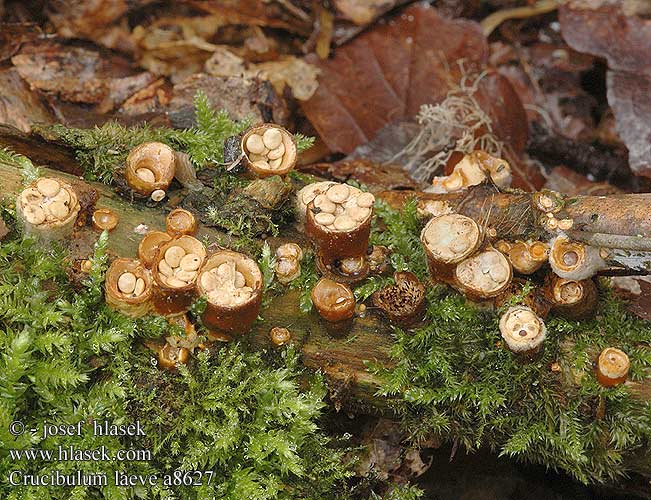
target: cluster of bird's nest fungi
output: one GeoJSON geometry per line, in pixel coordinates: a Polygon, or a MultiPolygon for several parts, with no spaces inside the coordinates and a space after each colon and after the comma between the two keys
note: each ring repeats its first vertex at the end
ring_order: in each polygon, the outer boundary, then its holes
{"type": "MultiPolygon", "coordinates": [[[[543,347],[546,334],[545,318],[550,311],[575,319],[587,318],[594,310],[599,296],[593,278],[600,265],[599,250],[571,240],[563,232],[571,227],[573,221],[555,218],[563,199],[552,192],[539,192],[531,196],[532,209],[539,211],[541,226],[552,235],[548,240],[509,241],[497,239],[496,231],[439,203],[421,204],[422,213],[429,218],[421,233],[421,243],[426,255],[431,280],[448,284],[473,301],[493,303],[501,313],[499,327],[505,346],[524,361],[534,359],[543,347]],[[548,263],[550,269],[540,287],[525,290],[524,277],[536,273],[548,263]],[[508,306],[515,295],[520,298],[517,305],[508,306]]],[[[213,339],[227,340],[249,331],[260,313],[264,286],[263,274],[255,260],[240,252],[212,246],[208,249],[196,236],[198,225],[193,213],[177,207],[167,217],[165,231],[151,230],[140,241],[137,258],[116,258],[106,273],[105,292],[107,304],[134,318],[155,312],[182,322],[188,336],[157,347],[161,367],[172,368],[187,361],[192,350],[203,347],[185,315],[199,296],[206,302],[201,319],[213,339]]],[[[360,309],[350,286],[362,282],[371,275],[386,274],[388,248],[369,246],[375,196],[351,185],[324,181],[308,184],[296,193],[295,202],[298,222],[315,253],[316,268],[321,277],[310,292],[314,308],[331,332],[347,331],[360,309]]],[[[25,231],[45,241],[70,237],[80,207],[75,189],[62,179],[43,177],[28,185],[17,198],[17,213],[25,231]]],[[[265,124],[248,129],[240,138],[241,158],[251,178],[288,174],[296,165],[297,151],[292,134],[275,124],[265,124]]],[[[161,201],[178,170],[188,169],[181,156],[163,143],[147,143],[137,146],[128,156],[124,177],[127,184],[136,193],[161,201]]],[[[374,293],[372,304],[384,312],[390,321],[403,328],[413,328],[425,322],[426,286],[410,271],[395,272],[393,284],[374,293]]],[[[448,177],[435,177],[431,192],[454,192],[487,182],[506,188],[511,180],[508,162],[479,151],[466,156],[448,177]]],[[[604,386],[625,382],[630,364],[625,352],[609,347],[598,357],[597,378],[604,386]]],[[[300,277],[303,250],[298,243],[290,242],[278,246],[275,253],[275,271],[278,282],[288,284],[300,277]]],[[[119,223],[116,214],[102,208],[93,214],[94,227],[111,230],[119,223]]],[[[291,340],[291,333],[285,328],[274,327],[269,335],[273,343],[281,346],[291,340]]]]}

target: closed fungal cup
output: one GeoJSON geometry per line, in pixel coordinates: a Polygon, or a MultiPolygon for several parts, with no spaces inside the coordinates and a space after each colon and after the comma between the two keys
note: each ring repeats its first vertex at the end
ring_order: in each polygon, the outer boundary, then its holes
{"type": "Polygon", "coordinates": [[[126,315],[133,317],[140,317],[145,315],[151,310],[152,284],[151,275],[138,259],[119,258],[113,261],[106,274],[105,285],[105,299],[110,306],[126,315]]]}
{"type": "Polygon", "coordinates": [[[48,241],[65,239],[71,235],[80,207],[76,193],[69,184],[60,179],[45,177],[41,177],[32,183],[18,195],[16,202],[16,211],[18,220],[22,223],[25,233],[39,238],[48,241]]]}
{"type": "Polygon", "coordinates": [[[266,177],[274,175],[284,175],[294,168],[297,160],[297,149],[293,136],[284,128],[274,124],[268,123],[250,129],[243,135],[240,147],[250,171],[259,177],[266,177]]]}
{"type": "Polygon", "coordinates": [[[157,311],[162,314],[170,314],[182,312],[189,308],[195,295],[196,282],[199,270],[206,257],[206,251],[204,245],[198,240],[192,236],[184,235],[173,239],[161,245],[156,258],[152,267],[152,273],[157,289],[154,298],[154,303],[157,311]]]}
{"type": "Polygon", "coordinates": [[[227,335],[241,335],[248,332],[259,313],[262,301],[263,281],[262,273],[254,260],[243,254],[229,250],[220,250],[209,257],[200,271],[198,282],[198,291],[200,295],[206,298],[207,305],[202,317],[202,321],[210,330],[227,335]]]}

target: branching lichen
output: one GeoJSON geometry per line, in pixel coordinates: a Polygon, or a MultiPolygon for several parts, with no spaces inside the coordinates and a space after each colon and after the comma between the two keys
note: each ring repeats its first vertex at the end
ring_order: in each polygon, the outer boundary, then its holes
{"type": "Polygon", "coordinates": [[[402,151],[395,156],[394,160],[404,155],[415,158],[410,174],[419,181],[429,181],[434,174],[446,165],[454,153],[468,154],[476,150],[482,150],[493,156],[502,157],[504,144],[496,138],[493,132],[491,119],[481,107],[475,97],[479,84],[485,73],[474,77],[466,76],[449,91],[445,99],[437,104],[423,104],[416,117],[421,129],[402,151]]]}

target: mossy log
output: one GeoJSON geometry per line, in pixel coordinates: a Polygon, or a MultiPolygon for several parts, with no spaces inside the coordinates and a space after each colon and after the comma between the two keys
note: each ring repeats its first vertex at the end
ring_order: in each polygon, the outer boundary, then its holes
{"type": "MultiPolygon", "coordinates": [[[[245,339],[255,349],[273,349],[268,335],[271,328],[278,326],[288,328],[292,335],[292,341],[301,350],[303,363],[308,367],[321,370],[327,376],[332,404],[336,407],[354,413],[394,416],[390,399],[375,395],[380,382],[365,366],[367,361],[374,361],[388,366],[392,363],[389,354],[392,344],[391,326],[388,321],[370,309],[364,317],[356,318],[350,331],[343,337],[333,337],[315,312],[304,314],[299,308],[300,291],[291,290],[274,298],[262,311],[263,320],[257,322],[245,339]]],[[[499,194],[484,188],[478,188],[471,193],[448,195],[415,194],[421,199],[442,200],[458,211],[481,220],[498,231],[498,237],[521,238],[536,231],[541,232],[535,217],[527,214],[527,205],[531,206],[531,194],[499,194]],[[518,213],[518,219],[509,224],[507,219],[518,213]]],[[[631,236],[636,226],[625,215],[636,216],[651,211],[651,195],[631,195],[597,200],[590,197],[579,197],[565,208],[569,216],[581,221],[582,232],[609,233],[618,236],[631,236]],[[605,214],[600,207],[607,203],[611,211],[605,214]],[[599,217],[594,221],[593,212],[599,217]]],[[[133,257],[137,252],[137,246],[142,236],[136,229],[142,223],[153,229],[163,229],[165,225],[165,209],[128,203],[103,184],[89,183],[100,194],[95,207],[112,209],[121,220],[109,237],[109,250],[116,256],[133,257]]],[[[21,171],[16,167],[0,163],[0,191],[3,197],[13,198],[22,188],[21,171]]],[[[88,256],[98,233],[89,227],[78,228],[73,249],[81,259],[85,251],[88,256]]],[[[213,228],[201,226],[197,236],[210,242],[228,242],[228,235],[213,228]]],[[[637,397],[647,400],[651,399],[650,383],[626,382],[637,397]]],[[[415,193],[386,192],[381,196],[392,204],[399,205],[415,193]]],[[[305,243],[301,234],[289,230],[280,238],[268,240],[273,246],[287,240],[305,243]]],[[[642,216],[637,227],[642,241],[651,238],[651,224],[642,216]]],[[[79,182],[78,177],[44,168],[43,175],[52,175],[79,182]]],[[[647,461],[642,461],[640,466],[633,467],[644,475],[651,477],[647,461]]],[[[570,375],[563,380],[573,379],[570,375]]]]}

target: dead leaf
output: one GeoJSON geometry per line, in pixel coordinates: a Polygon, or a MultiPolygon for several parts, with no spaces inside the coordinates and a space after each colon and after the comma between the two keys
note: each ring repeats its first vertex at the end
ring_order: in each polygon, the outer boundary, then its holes
{"type": "Polygon", "coordinates": [[[0,71],[0,88],[3,90],[0,93],[0,123],[11,125],[25,132],[29,132],[33,123],[54,123],[56,120],[52,113],[40,97],[37,92],[29,89],[27,85],[20,76],[15,68],[11,68],[0,71]]]}
{"type": "Polygon", "coordinates": [[[243,59],[224,46],[218,46],[212,56],[205,64],[206,72],[215,76],[243,76],[249,78],[258,78],[270,81],[279,95],[283,95],[286,86],[289,86],[294,97],[300,100],[307,100],[313,95],[318,86],[317,77],[320,69],[294,56],[286,56],[274,61],[256,64],[248,63],[243,59]]]}
{"type": "MultiPolygon", "coordinates": [[[[608,100],[615,116],[617,131],[629,150],[629,162],[632,170],[640,175],[651,176],[651,82],[651,58],[648,51],[651,46],[651,19],[634,15],[638,8],[632,9],[638,4],[622,1],[582,0],[572,2],[560,8],[559,18],[563,35],[570,46],[576,50],[607,58],[609,69],[607,76],[608,100]]],[[[644,1],[640,5],[644,7],[644,1]]]]}
{"type": "MultiPolygon", "coordinates": [[[[42,32],[39,26],[34,23],[0,23],[0,62],[8,59],[17,53],[23,43],[37,39],[42,36],[42,32]]],[[[0,19],[2,17],[0,13],[0,19]]]]}
{"type": "Polygon", "coordinates": [[[401,166],[380,164],[364,159],[346,160],[331,163],[319,163],[306,166],[300,170],[324,178],[343,182],[354,180],[367,186],[371,192],[378,192],[386,190],[416,190],[424,187],[424,185],[413,180],[401,166]]]}
{"type": "Polygon", "coordinates": [[[128,11],[152,2],[152,0],[127,1],[123,0],[54,0],[47,3],[47,13],[48,17],[57,30],[58,34],[65,38],[76,38],[87,39],[105,47],[131,53],[135,49],[126,16],[128,11]]]}
{"type": "Polygon", "coordinates": [[[365,25],[370,23],[378,17],[386,12],[395,6],[397,2],[396,0],[334,0],[334,4],[339,13],[346,19],[358,25],[365,25]]]}
{"type": "Polygon", "coordinates": [[[305,59],[320,68],[319,87],[311,99],[301,104],[303,110],[320,135],[332,151],[351,153],[356,146],[368,142],[387,123],[411,117],[416,114],[422,104],[439,102],[444,98],[452,82],[460,80],[461,72],[455,62],[463,59],[467,70],[471,72],[483,66],[487,58],[487,44],[477,24],[469,21],[444,19],[432,7],[415,5],[404,10],[400,15],[378,25],[337,50],[332,59],[322,61],[313,54],[305,59]]]}
{"type": "Polygon", "coordinates": [[[128,61],[118,56],[108,57],[97,50],[93,50],[78,46],[69,46],[56,42],[35,43],[24,47],[19,54],[12,57],[12,62],[23,79],[27,81],[31,87],[60,98],[65,101],[97,105],[100,113],[110,111],[138,90],[156,79],[151,73],[143,72],[136,73],[132,70],[128,61]]]}
{"type": "Polygon", "coordinates": [[[267,122],[271,121],[281,124],[287,124],[288,112],[285,102],[279,98],[270,84],[260,79],[239,77],[219,77],[200,73],[192,76],[174,86],[173,95],[168,108],[168,114],[173,126],[177,128],[186,128],[195,124],[194,117],[194,97],[199,90],[205,92],[214,108],[227,110],[232,119],[238,120],[250,119],[254,122],[267,122]]]}

